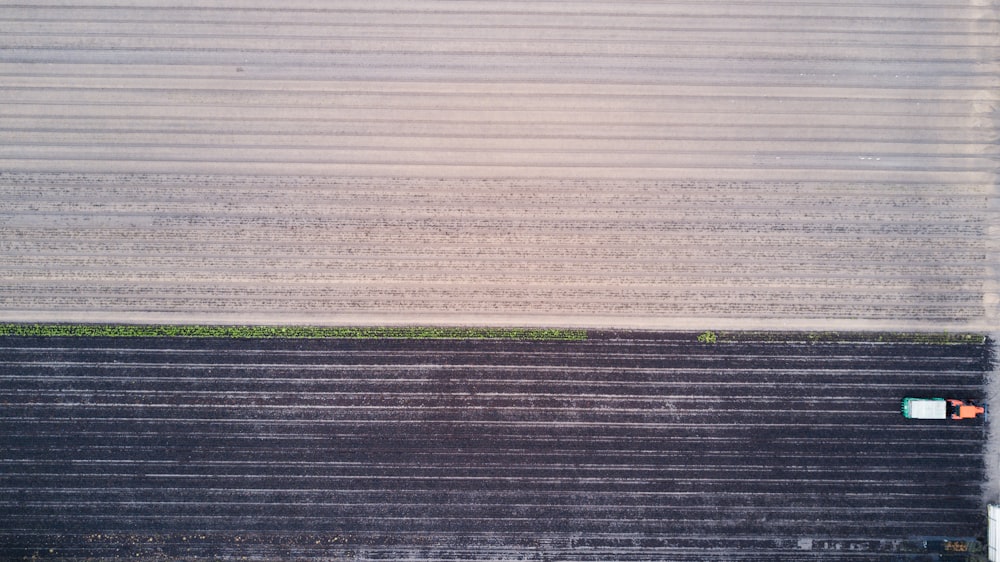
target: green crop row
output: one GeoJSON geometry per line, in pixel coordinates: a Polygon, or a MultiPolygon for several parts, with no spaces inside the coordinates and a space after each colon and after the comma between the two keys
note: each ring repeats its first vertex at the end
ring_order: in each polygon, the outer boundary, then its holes
{"type": "Polygon", "coordinates": [[[0,324],[0,336],[122,337],[205,337],[228,338],[335,338],[358,339],[392,338],[409,339],[497,339],[581,341],[587,338],[586,330],[509,328],[363,327],[272,326],[180,325],[74,324],[0,324]]]}

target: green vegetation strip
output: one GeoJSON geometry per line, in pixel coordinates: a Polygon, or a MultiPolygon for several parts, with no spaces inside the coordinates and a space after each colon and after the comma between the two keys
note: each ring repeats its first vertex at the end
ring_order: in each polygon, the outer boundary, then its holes
{"type": "Polygon", "coordinates": [[[586,330],[510,328],[360,327],[276,326],[173,325],[64,324],[63,324],[0,324],[0,336],[116,337],[204,337],[227,338],[339,338],[362,339],[387,338],[416,339],[502,339],[537,340],[561,340],[578,341],[587,339],[586,330]]]}
{"type": "Polygon", "coordinates": [[[731,332],[720,331],[718,332],[705,332],[698,336],[698,341],[705,343],[736,343],[740,342],[755,343],[815,342],[820,343],[893,343],[944,344],[985,344],[988,338],[983,334],[936,332],[789,332],[735,331],[731,332]]]}

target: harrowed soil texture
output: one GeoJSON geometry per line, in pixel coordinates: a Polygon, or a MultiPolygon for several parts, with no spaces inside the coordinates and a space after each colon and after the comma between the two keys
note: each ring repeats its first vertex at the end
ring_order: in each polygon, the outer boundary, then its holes
{"type": "Polygon", "coordinates": [[[775,341],[697,343],[697,333],[590,332],[587,341],[117,338],[0,337],[0,559],[225,558],[467,559],[512,558],[547,560],[855,560],[928,559],[921,538],[972,539],[986,533],[982,501],[984,421],[906,421],[898,410],[904,395],[982,400],[992,343],[812,342],[786,334],[775,341]]]}

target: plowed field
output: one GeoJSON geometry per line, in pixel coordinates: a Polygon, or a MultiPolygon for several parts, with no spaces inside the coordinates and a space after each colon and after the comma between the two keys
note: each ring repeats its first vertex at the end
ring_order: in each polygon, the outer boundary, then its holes
{"type": "Polygon", "coordinates": [[[480,325],[529,325],[671,329],[852,329],[991,331],[998,325],[997,110],[1000,101],[1000,23],[995,2],[889,0],[878,3],[721,0],[712,2],[355,0],[205,0],[164,5],[136,0],[38,0],[0,9],[0,321],[480,325]]]}
{"type": "Polygon", "coordinates": [[[875,560],[918,551],[919,537],[970,538],[983,533],[984,427],[981,422],[913,421],[899,415],[900,398],[910,395],[981,399],[988,355],[986,345],[778,340],[698,344],[693,333],[600,332],[581,342],[472,340],[263,340],[3,338],[0,356],[0,557],[227,556],[457,559],[462,558],[740,560],[875,560]]]}

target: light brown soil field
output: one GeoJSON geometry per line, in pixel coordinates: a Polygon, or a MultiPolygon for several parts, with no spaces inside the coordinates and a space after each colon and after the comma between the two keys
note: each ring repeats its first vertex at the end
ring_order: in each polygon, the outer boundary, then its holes
{"type": "Polygon", "coordinates": [[[988,330],[997,325],[997,60],[1000,31],[996,6],[980,2],[850,4],[846,3],[448,2],[296,2],[184,2],[153,8],[139,2],[80,3],[42,2],[0,11],[0,320],[364,324],[456,324],[748,328],[988,330]]]}

